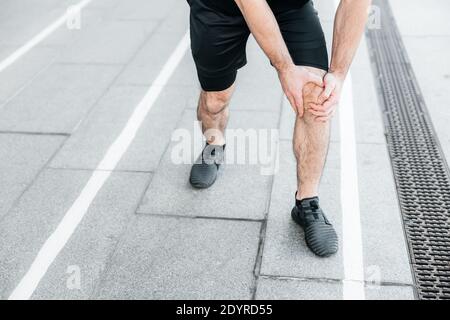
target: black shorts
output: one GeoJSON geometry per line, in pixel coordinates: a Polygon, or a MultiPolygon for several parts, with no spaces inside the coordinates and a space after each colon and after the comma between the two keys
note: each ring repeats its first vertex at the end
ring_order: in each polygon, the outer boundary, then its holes
{"type": "MultiPolygon", "coordinates": [[[[201,86],[204,91],[221,91],[226,89],[234,83],[237,74],[237,70],[246,64],[246,44],[250,31],[239,9],[233,0],[187,0],[190,5],[190,24],[191,48],[201,86]]],[[[275,16],[291,56],[296,65],[309,66],[328,71],[328,58],[325,39],[318,15],[311,1],[299,0],[269,0],[268,2],[275,16]],[[277,4],[283,3],[282,8],[277,4]]]]}

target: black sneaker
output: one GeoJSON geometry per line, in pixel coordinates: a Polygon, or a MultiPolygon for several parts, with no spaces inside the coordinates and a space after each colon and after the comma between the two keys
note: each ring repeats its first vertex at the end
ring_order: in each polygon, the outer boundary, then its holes
{"type": "Polygon", "coordinates": [[[223,146],[214,145],[206,144],[206,145],[201,154],[197,160],[192,166],[189,180],[191,185],[195,188],[203,189],[211,186],[215,182],[220,165],[223,163],[224,155],[224,151],[225,145],[223,146]]]}
{"type": "Polygon", "coordinates": [[[327,257],[336,253],[338,249],[338,238],[332,224],[328,220],[319,205],[319,200],[317,196],[312,198],[307,198],[300,201],[296,200],[296,205],[292,210],[291,215],[294,221],[304,229],[306,243],[312,252],[321,257],[327,257]]]}

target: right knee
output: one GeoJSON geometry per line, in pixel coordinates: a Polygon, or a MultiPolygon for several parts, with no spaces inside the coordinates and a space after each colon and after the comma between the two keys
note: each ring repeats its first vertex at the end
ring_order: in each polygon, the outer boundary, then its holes
{"type": "Polygon", "coordinates": [[[304,86],[303,91],[303,97],[304,111],[303,121],[307,124],[315,124],[314,118],[316,118],[307,110],[311,107],[309,106],[311,103],[316,104],[318,103],[318,99],[323,89],[317,85],[313,83],[308,83],[304,86]]]}
{"type": "Polygon", "coordinates": [[[224,91],[218,92],[202,92],[202,103],[203,109],[213,116],[218,115],[222,113],[227,109],[229,102],[231,98],[231,93],[224,91]]]}

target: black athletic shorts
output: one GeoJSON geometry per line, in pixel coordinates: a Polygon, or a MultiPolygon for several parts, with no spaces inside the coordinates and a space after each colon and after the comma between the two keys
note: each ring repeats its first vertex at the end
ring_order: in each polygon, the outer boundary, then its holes
{"type": "MultiPolygon", "coordinates": [[[[201,86],[204,91],[221,91],[226,89],[234,83],[237,74],[237,70],[246,64],[246,44],[250,31],[239,9],[234,0],[187,0],[191,8],[190,13],[190,24],[191,48],[201,86]]],[[[328,58],[325,39],[320,22],[312,1],[304,0],[267,0],[275,16],[294,63],[298,65],[314,67],[328,71],[328,58]]]]}

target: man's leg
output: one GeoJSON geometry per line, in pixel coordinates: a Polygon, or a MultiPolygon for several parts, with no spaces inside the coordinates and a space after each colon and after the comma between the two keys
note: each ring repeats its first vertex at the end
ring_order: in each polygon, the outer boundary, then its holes
{"type": "Polygon", "coordinates": [[[206,91],[202,90],[200,94],[197,110],[197,117],[200,122],[207,144],[199,158],[192,167],[190,175],[190,182],[193,187],[198,188],[208,188],[215,182],[220,164],[222,163],[224,158],[225,138],[225,131],[229,115],[229,111],[228,107],[234,88],[234,84],[222,91],[206,91]]]}
{"type": "Polygon", "coordinates": [[[201,124],[203,133],[208,144],[221,146],[225,144],[225,131],[229,115],[229,110],[228,106],[232,95],[233,94],[235,85],[233,84],[231,87],[223,91],[201,91],[198,103],[197,112],[197,117],[201,124]]]}
{"type": "MultiPolygon", "coordinates": [[[[329,144],[330,128],[330,122],[320,122],[316,121],[314,116],[307,110],[309,103],[316,103],[321,92],[322,88],[312,84],[308,84],[304,87],[303,96],[305,112],[302,118],[297,117],[295,127],[293,143],[294,152],[297,159],[297,172],[298,182],[296,198],[296,204],[291,213],[293,219],[297,223],[304,229],[306,242],[309,248],[317,255],[323,257],[329,256],[337,252],[338,248],[338,238],[333,226],[328,220],[321,208],[319,204],[318,189],[326,158],[329,144]]],[[[321,70],[310,68],[310,71],[323,76],[326,72],[321,70]]]]}
{"type": "MultiPolygon", "coordinates": [[[[303,92],[304,104],[305,112],[302,118],[297,117],[296,120],[293,141],[293,147],[297,162],[297,200],[318,196],[318,189],[326,158],[328,149],[330,132],[330,122],[317,122],[312,114],[307,111],[309,103],[316,103],[319,96],[323,89],[311,83],[305,86],[303,92]]],[[[314,68],[307,68],[311,71],[323,77],[326,71],[314,68]]]]}
{"type": "Polygon", "coordinates": [[[208,188],[215,182],[221,161],[222,163],[225,140],[224,134],[228,119],[228,105],[234,90],[234,84],[238,70],[246,64],[246,43],[250,33],[243,16],[239,14],[239,9],[234,1],[226,1],[220,6],[216,5],[214,1],[196,0],[189,2],[191,9],[190,23],[191,43],[191,49],[202,91],[199,96],[197,115],[207,142],[203,152],[192,167],[189,180],[193,188],[208,188]]]}

